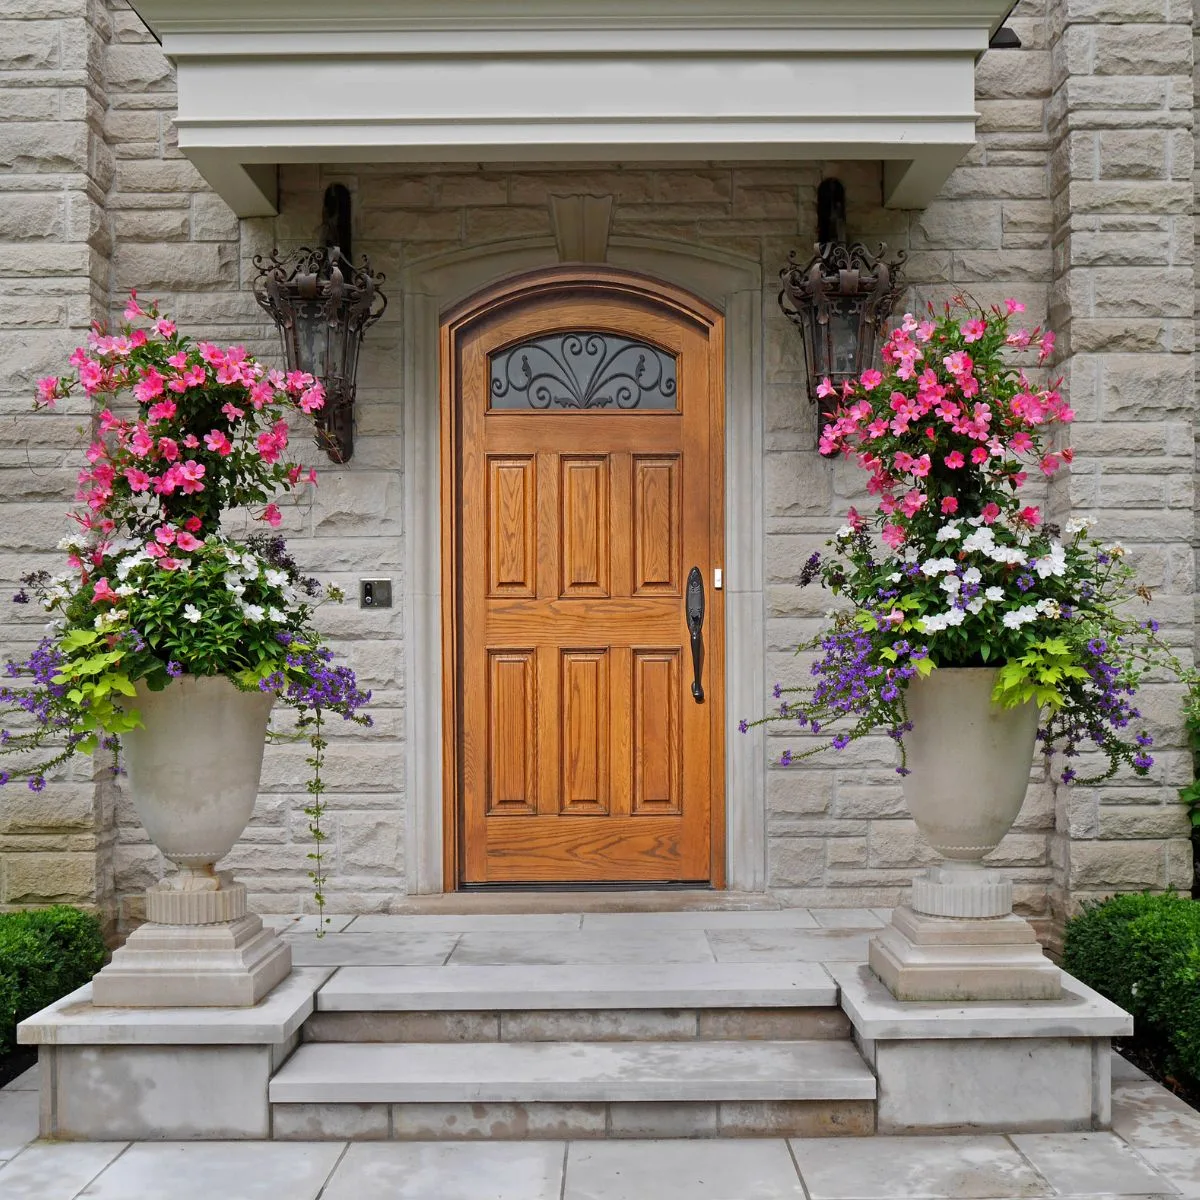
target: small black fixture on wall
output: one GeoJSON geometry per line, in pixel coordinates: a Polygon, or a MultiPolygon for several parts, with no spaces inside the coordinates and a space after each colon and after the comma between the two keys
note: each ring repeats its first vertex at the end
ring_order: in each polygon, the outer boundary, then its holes
{"type": "Polygon", "coordinates": [[[782,285],[778,300],[783,311],[803,333],[809,398],[819,405],[822,422],[828,420],[840,402],[842,383],[857,377],[876,361],[877,345],[902,289],[898,278],[907,254],[900,252],[894,262],[885,262],[886,245],[882,244],[873,256],[861,242],[847,243],[845,189],[838,179],[828,178],[821,182],[817,192],[818,238],[814,255],[801,267],[794,250],[780,273],[782,285]],[[829,380],[837,394],[821,398],[817,391],[824,379],[829,380]]]}
{"type": "Polygon", "coordinates": [[[386,276],[373,272],[365,255],[357,267],[351,260],[351,196],[343,184],[333,184],[325,191],[321,237],[325,247],[316,250],[305,247],[283,257],[277,248],[268,256],[254,256],[258,274],[253,284],[257,301],[272,317],[280,331],[288,370],[307,371],[322,381],[326,398],[324,407],[317,414],[317,442],[334,462],[345,463],[352,457],[354,446],[354,407],[358,355],[365,330],[382,316],[388,302],[380,287],[386,276]]]}

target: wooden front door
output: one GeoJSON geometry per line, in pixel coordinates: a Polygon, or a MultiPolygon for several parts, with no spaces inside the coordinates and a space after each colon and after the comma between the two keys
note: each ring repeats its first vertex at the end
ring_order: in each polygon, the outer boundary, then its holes
{"type": "Polygon", "coordinates": [[[723,883],[723,592],[713,587],[723,547],[723,346],[720,314],[673,288],[607,270],[563,268],[503,285],[452,314],[443,325],[444,536],[447,681],[445,698],[448,887],[460,883],[723,883]],[[704,604],[698,679],[689,632],[687,593],[693,566],[704,604]]]}

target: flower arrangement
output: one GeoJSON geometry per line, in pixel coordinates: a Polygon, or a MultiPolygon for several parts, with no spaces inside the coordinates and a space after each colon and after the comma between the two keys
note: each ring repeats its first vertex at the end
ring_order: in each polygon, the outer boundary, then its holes
{"type": "Polygon", "coordinates": [[[26,685],[0,688],[0,704],[23,718],[16,729],[0,731],[0,755],[15,755],[18,764],[0,772],[0,786],[24,779],[31,790],[41,791],[50,772],[76,753],[118,748],[119,737],[141,723],[133,698],[138,680],[157,691],[178,675],[225,676],[239,689],[268,691],[296,711],[295,734],[311,743],[308,817],[315,844],[310,857],[318,907],[323,911],[323,724],[330,713],[366,726],[372,722],[360,710],[370,699],[348,667],[337,666],[311,621],[317,604],[341,595],[302,575],[280,536],[268,530],[238,542],[222,530],[222,516],[235,507],[273,528],[283,521],[276,496],[316,484],[315,472],[287,459],[289,416],[318,412],[324,403],[322,387],[310,374],[265,369],[242,349],[189,340],[154,304],[144,308],[132,294],[120,334],[107,335],[96,326],[70,359],[75,375],[40,379],[34,408],[45,409],[80,389],[99,407],[71,518],[74,528],[61,543],[68,570],[57,576],[41,570],[25,576],[14,601],[29,604],[31,593],[51,617],[47,632],[26,662],[8,662],[6,675],[26,685]]]}
{"type": "MultiPolygon", "coordinates": [[[[821,433],[821,452],[847,455],[864,470],[876,512],[864,517],[851,506],[845,526],[802,567],[800,584],[820,583],[850,604],[831,613],[828,627],[798,649],[816,653],[810,685],[774,688],[779,709],[764,719],[828,737],[799,752],[783,751],[782,766],[882,729],[901,746],[899,774],[907,774],[903,736],[910,730],[904,689],[938,667],[999,667],[992,701],[1007,708],[1034,701],[1043,714],[1038,736],[1046,753],[1062,753],[1061,780],[1076,780],[1075,758],[1085,750],[1099,751],[1104,763],[1082,783],[1108,778],[1124,763],[1143,776],[1152,764],[1150,734],[1134,725],[1141,716],[1132,699],[1145,672],[1159,666],[1186,675],[1150,620],[1137,621],[1122,608],[1134,595],[1149,600],[1119,546],[1091,538],[1082,519],[1058,529],[1021,495],[1032,475],[1051,477],[1073,458],[1071,449],[1050,449],[1053,437],[1074,418],[1055,383],[1038,385],[1009,360],[1012,352],[1036,349],[1039,367],[1053,354],[1054,333],[1011,327],[1024,306],[1014,300],[986,311],[960,297],[921,320],[908,313],[883,346],[883,370],[869,370],[843,387],[840,405],[821,433]]],[[[837,394],[827,379],[819,394],[837,394]]]]}

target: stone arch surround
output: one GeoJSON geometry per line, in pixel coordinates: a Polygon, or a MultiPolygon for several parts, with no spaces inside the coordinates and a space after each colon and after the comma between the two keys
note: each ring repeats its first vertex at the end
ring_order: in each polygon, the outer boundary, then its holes
{"type": "MultiPolygon", "coordinates": [[[[561,262],[555,241],[532,238],[458,250],[412,264],[403,273],[404,465],[404,630],[409,662],[406,677],[407,747],[405,770],[405,875],[408,894],[434,894],[443,891],[442,795],[441,508],[439,390],[439,325],[441,312],[493,282],[561,262]]],[[[759,263],[738,256],[666,240],[614,236],[608,240],[606,262],[686,288],[723,310],[726,320],[726,730],[733,732],[743,715],[759,711],[764,693],[763,510],[762,278],[759,263]]],[[[726,740],[727,881],[733,891],[764,891],[767,886],[765,772],[761,735],[726,740]]]]}

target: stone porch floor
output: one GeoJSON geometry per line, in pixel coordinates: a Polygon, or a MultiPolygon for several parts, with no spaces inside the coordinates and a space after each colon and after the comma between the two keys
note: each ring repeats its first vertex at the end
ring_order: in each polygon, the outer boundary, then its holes
{"type": "Polygon", "coordinates": [[[51,1143],[37,1141],[37,1068],[0,1090],[0,1195],[6,1200],[242,1200],[1006,1200],[1065,1197],[1075,1200],[1200,1200],[1200,1115],[1115,1055],[1112,1133],[711,1141],[454,1143],[220,1142],[51,1143]]]}
{"type": "MultiPolygon", "coordinates": [[[[1200,1200],[1200,1115],[1114,1055],[1112,1132],[1099,1133],[679,1141],[561,1142],[37,1142],[38,1110],[36,1068],[0,1092],[0,1197],[7,1200],[130,1200],[170,1195],[175,1200],[520,1200],[1013,1200],[1018,1197],[1131,1198],[1179,1197],[1200,1200]]],[[[589,964],[626,964],[809,963],[835,972],[865,961],[867,938],[891,916],[887,909],[604,912],[550,910],[548,898],[539,897],[519,915],[467,907],[431,912],[334,918],[327,937],[315,939],[313,918],[267,917],[293,944],[296,965],[352,968],[437,968],[589,964]]]]}

